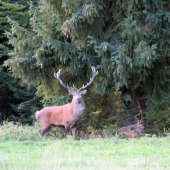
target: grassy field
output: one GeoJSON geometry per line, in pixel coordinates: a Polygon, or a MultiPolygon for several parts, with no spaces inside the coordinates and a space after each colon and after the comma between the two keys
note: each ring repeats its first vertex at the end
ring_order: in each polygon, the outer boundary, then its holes
{"type": "Polygon", "coordinates": [[[135,169],[138,170],[148,170],[152,169],[156,170],[166,170],[170,169],[170,137],[162,138],[150,137],[144,137],[140,139],[130,139],[130,140],[114,138],[106,139],[95,139],[75,141],[71,139],[66,139],[51,141],[47,140],[39,141],[12,141],[0,142],[0,170],[31,170],[35,169],[40,170],[56,170],[69,169],[92,170],[131,170],[135,169]]]}

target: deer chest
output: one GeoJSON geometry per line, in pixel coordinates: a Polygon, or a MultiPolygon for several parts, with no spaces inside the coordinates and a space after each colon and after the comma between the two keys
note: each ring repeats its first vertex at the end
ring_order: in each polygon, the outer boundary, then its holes
{"type": "Polygon", "coordinates": [[[71,126],[69,127],[74,127],[75,126],[76,127],[78,125],[81,118],[84,112],[85,108],[84,106],[80,106],[76,107],[76,108],[73,113],[73,120],[71,122],[71,126]]]}

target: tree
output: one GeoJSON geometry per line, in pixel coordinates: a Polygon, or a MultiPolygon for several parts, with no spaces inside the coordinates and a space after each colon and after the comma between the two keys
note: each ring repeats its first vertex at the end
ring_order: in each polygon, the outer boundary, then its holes
{"type": "MultiPolygon", "coordinates": [[[[34,96],[33,94],[26,93],[27,91],[27,85],[22,87],[21,86],[21,82],[23,82],[19,79],[16,79],[11,76],[11,74],[4,65],[4,61],[10,58],[8,54],[14,48],[10,45],[8,45],[8,40],[5,34],[4,35],[5,31],[10,31],[11,27],[7,20],[8,17],[16,21],[21,25],[25,27],[29,27],[29,16],[27,12],[26,12],[28,8],[28,4],[26,5],[21,5],[25,3],[26,2],[22,0],[18,1],[12,1],[13,3],[9,0],[9,2],[5,1],[0,1],[0,18],[1,16],[0,25],[0,76],[0,84],[1,82],[0,89],[0,103],[1,101],[0,110],[0,122],[7,118],[11,115],[19,115],[18,112],[20,113],[21,112],[17,109],[16,108],[14,112],[14,105],[17,105],[26,100],[26,96],[28,98],[34,96]],[[15,95],[16,91],[19,91],[18,95],[15,95]],[[26,92],[24,93],[21,92],[25,90],[26,92]]],[[[30,112],[30,109],[27,117],[29,114],[31,118],[30,112]]],[[[26,114],[26,113],[25,111],[24,114],[26,114]]],[[[24,117],[23,114],[22,117],[24,117]]]]}
{"type": "MultiPolygon", "coordinates": [[[[147,104],[153,107],[158,106],[170,99],[169,88],[170,88],[169,63],[170,51],[169,30],[170,6],[167,0],[144,0],[140,1],[126,0],[117,0],[113,1],[105,0],[102,1],[98,0],[41,0],[37,8],[31,2],[29,12],[31,29],[27,29],[23,27],[18,23],[10,19],[9,21],[12,26],[12,32],[5,32],[14,48],[10,54],[12,57],[4,63],[11,68],[14,75],[26,81],[39,85],[38,89],[47,97],[53,99],[53,93],[57,88],[57,95],[61,90],[52,74],[62,67],[66,75],[62,78],[64,82],[75,83],[76,87],[80,86],[88,80],[91,72],[90,67],[94,65],[99,72],[99,77],[95,81],[93,90],[90,89],[91,96],[97,93],[102,95],[102,102],[110,100],[115,91],[122,91],[122,98],[126,103],[127,109],[139,109],[146,110],[147,104]]],[[[99,105],[96,101],[95,106],[99,105]]]]}

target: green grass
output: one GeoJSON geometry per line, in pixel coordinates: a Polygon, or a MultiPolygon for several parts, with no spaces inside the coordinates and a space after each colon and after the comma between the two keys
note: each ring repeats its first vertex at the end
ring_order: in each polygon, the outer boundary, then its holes
{"type": "Polygon", "coordinates": [[[152,169],[156,170],[166,170],[170,169],[170,137],[162,138],[150,137],[144,137],[140,139],[129,139],[131,140],[113,138],[107,139],[95,139],[75,141],[71,139],[66,139],[51,141],[47,140],[39,141],[12,141],[0,142],[0,170],[33,170],[35,169],[40,170],[56,170],[69,169],[77,170],[75,169],[86,170],[116,170],[134,170],[132,169],[141,170],[148,170],[152,169]]]}

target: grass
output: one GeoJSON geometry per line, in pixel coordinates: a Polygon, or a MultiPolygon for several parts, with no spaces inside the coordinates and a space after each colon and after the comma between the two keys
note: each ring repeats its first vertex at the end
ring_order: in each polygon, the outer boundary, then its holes
{"type": "Polygon", "coordinates": [[[121,170],[152,170],[150,169],[159,170],[166,170],[170,169],[170,137],[162,138],[150,137],[144,137],[140,139],[130,139],[130,140],[114,138],[106,139],[95,139],[75,141],[71,139],[66,139],[51,141],[47,140],[39,141],[12,141],[0,142],[0,169],[3,170],[44,170],[64,170],[68,169],[75,170],[79,169],[82,170],[121,170]]]}

